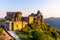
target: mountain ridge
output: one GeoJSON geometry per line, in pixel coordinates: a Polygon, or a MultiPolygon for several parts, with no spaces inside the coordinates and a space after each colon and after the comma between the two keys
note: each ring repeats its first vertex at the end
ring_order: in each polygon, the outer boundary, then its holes
{"type": "Polygon", "coordinates": [[[58,29],[60,29],[60,18],[48,18],[44,19],[44,21],[58,29]]]}

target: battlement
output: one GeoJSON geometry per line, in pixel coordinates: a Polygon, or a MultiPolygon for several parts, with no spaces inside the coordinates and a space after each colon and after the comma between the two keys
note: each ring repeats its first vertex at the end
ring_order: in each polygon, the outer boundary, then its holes
{"type": "Polygon", "coordinates": [[[23,30],[21,29],[25,27],[25,25],[30,24],[35,22],[36,23],[40,25],[41,22],[42,24],[43,17],[42,13],[39,11],[38,10],[37,14],[32,13],[32,14],[27,17],[23,17],[22,14],[22,12],[7,12],[6,20],[10,20],[9,23],[9,28],[7,29],[12,30],[23,30]],[[12,19],[14,20],[11,20],[12,19]]]}

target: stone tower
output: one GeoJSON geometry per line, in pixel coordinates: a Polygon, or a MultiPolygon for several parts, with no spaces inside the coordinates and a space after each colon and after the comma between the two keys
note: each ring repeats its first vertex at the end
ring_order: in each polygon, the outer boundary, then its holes
{"type": "Polygon", "coordinates": [[[30,24],[34,22],[34,17],[30,15],[27,17],[29,18],[29,22],[28,23],[30,24]]]}
{"type": "Polygon", "coordinates": [[[37,15],[37,22],[38,24],[42,23],[43,19],[43,17],[42,13],[38,10],[37,15]]]}
{"type": "Polygon", "coordinates": [[[21,12],[17,12],[15,15],[15,21],[21,21],[22,15],[22,13],[21,12]]]}

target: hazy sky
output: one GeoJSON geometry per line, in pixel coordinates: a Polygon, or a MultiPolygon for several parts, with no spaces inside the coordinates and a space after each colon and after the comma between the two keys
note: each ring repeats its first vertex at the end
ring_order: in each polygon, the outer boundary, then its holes
{"type": "Polygon", "coordinates": [[[48,17],[46,18],[51,17],[60,17],[60,0],[0,0],[0,18],[1,18],[6,16],[6,12],[9,11],[21,11],[22,12],[24,16],[29,15],[31,13],[37,13],[37,10],[40,10],[43,14],[45,18],[48,17]]]}

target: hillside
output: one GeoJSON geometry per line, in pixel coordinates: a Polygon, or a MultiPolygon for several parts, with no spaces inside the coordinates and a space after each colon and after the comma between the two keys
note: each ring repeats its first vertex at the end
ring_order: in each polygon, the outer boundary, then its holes
{"type": "MultiPolygon", "coordinates": [[[[47,23],[43,21],[42,23],[40,23],[40,25],[36,23],[27,24],[26,27],[19,31],[19,30],[16,30],[15,32],[17,36],[19,36],[20,39],[22,40],[60,40],[60,31],[47,23]]],[[[3,33],[4,30],[3,30],[3,28],[0,28],[0,38],[1,40],[8,39],[5,37],[5,33],[3,33]],[[4,35],[2,36],[2,35],[4,35]],[[3,30],[3,31],[2,30],[3,30]]],[[[0,20],[0,24],[5,21],[4,20],[0,20]]],[[[51,19],[52,21],[53,19],[51,19]]],[[[13,40],[15,40],[14,38],[13,40]]],[[[8,34],[7,35],[8,35],[8,34]]]]}
{"type": "Polygon", "coordinates": [[[17,30],[16,33],[21,39],[22,40],[60,40],[60,31],[48,24],[44,22],[42,24],[38,25],[35,23],[30,24],[26,25],[27,26],[20,31],[17,30]]]}
{"type": "Polygon", "coordinates": [[[44,19],[44,21],[58,29],[60,29],[60,18],[48,18],[44,19]]]}
{"type": "MultiPolygon", "coordinates": [[[[15,32],[17,33],[15,34],[19,36],[21,40],[60,40],[60,31],[53,27],[47,23],[43,21],[42,24],[41,22],[39,26],[37,23],[35,23],[27,24],[26,27],[21,30],[22,31],[16,30],[15,32]]],[[[3,36],[2,31],[4,29],[0,28],[0,38],[1,40],[5,40],[3,39],[6,38],[1,36],[2,34],[3,36]],[[1,37],[2,37],[2,38],[1,39],[1,37]]],[[[1,24],[3,22],[1,19],[1,24]]]]}

